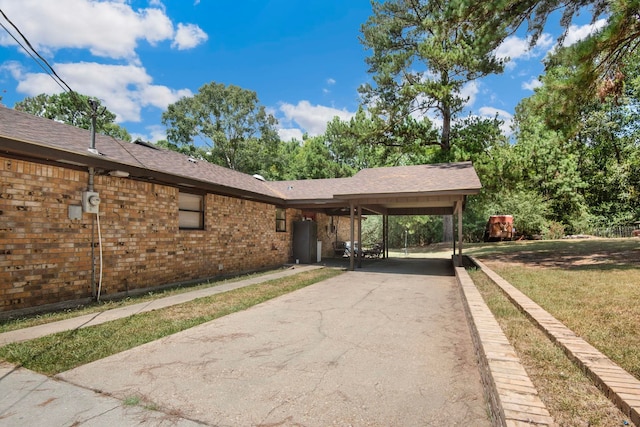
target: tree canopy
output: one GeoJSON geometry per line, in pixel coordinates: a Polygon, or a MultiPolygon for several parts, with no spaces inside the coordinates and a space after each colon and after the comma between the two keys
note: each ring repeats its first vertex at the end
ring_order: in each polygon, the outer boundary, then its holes
{"type": "Polygon", "coordinates": [[[623,61],[635,52],[640,42],[640,5],[637,0],[491,0],[480,2],[472,0],[452,0],[451,7],[458,10],[475,29],[505,28],[506,31],[495,35],[500,40],[525,26],[530,38],[530,45],[534,45],[545,30],[545,26],[556,14],[560,13],[560,23],[564,30],[557,41],[563,42],[575,18],[582,13],[590,15],[594,24],[599,19],[604,19],[605,23],[600,29],[586,39],[579,42],[571,49],[565,49],[561,55],[555,55],[549,64],[554,65],[561,64],[575,68],[572,85],[564,89],[568,102],[581,103],[586,94],[593,96],[621,93],[621,86],[624,79],[620,71],[623,61]]]}
{"type": "Polygon", "coordinates": [[[422,137],[422,145],[436,145],[446,152],[450,149],[452,119],[461,112],[467,99],[461,94],[464,85],[478,78],[503,71],[503,63],[494,54],[502,27],[498,26],[491,29],[491,37],[484,33],[485,27],[473,28],[466,23],[461,15],[446,2],[410,0],[390,0],[382,3],[372,2],[373,14],[362,27],[362,43],[372,54],[366,59],[373,82],[362,86],[360,91],[370,113],[380,118],[379,134],[391,134],[396,138],[402,137],[408,128],[404,125],[410,117],[426,117],[431,113],[442,120],[440,134],[428,133],[422,137]]]}
{"type": "Polygon", "coordinates": [[[131,141],[131,136],[125,129],[115,123],[116,115],[101,105],[100,101],[78,93],[61,92],[63,93],[53,95],[41,94],[34,97],[28,97],[14,105],[14,109],[38,116],[54,120],[85,129],[90,129],[92,125],[91,117],[95,107],[96,119],[96,132],[102,134],[126,141],[131,141]],[[90,105],[90,101],[94,104],[93,109],[90,105]]]}
{"type": "Polygon", "coordinates": [[[201,153],[208,161],[236,170],[249,173],[258,173],[270,167],[270,162],[278,148],[279,139],[275,127],[277,120],[262,107],[255,92],[232,85],[227,86],[213,82],[202,86],[196,94],[191,97],[185,97],[168,106],[162,117],[163,122],[167,127],[167,138],[169,142],[181,147],[202,148],[201,153]]]}
{"type": "MultiPolygon", "coordinates": [[[[351,120],[330,120],[324,135],[304,136],[303,141],[279,141],[275,131],[275,120],[259,105],[255,92],[214,83],[203,86],[197,94],[171,105],[162,118],[168,127],[166,146],[245,172],[262,174],[269,179],[300,179],[350,176],[363,168],[471,160],[484,186],[480,194],[468,198],[465,214],[465,237],[470,240],[481,239],[487,218],[493,214],[513,214],[518,231],[525,235],[560,236],[562,231],[588,234],[595,226],[624,225],[640,219],[640,73],[640,57],[636,50],[638,40],[638,6],[635,0],[588,1],[526,0],[453,1],[415,0],[390,0],[372,3],[373,14],[362,27],[362,43],[369,51],[367,62],[372,80],[360,88],[363,102],[351,120]],[[513,136],[504,135],[499,119],[464,116],[464,87],[475,80],[503,70],[504,63],[495,57],[496,47],[525,24],[533,45],[554,13],[560,11],[562,25],[568,30],[574,16],[586,9],[606,22],[593,36],[567,47],[559,47],[545,59],[545,73],[533,96],[521,101],[516,110],[513,136]]],[[[391,219],[391,239],[396,245],[407,239],[410,245],[442,240],[442,218],[405,218],[391,219]]],[[[365,234],[375,240],[379,224],[375,220],[367,221],[365,234]]]]}

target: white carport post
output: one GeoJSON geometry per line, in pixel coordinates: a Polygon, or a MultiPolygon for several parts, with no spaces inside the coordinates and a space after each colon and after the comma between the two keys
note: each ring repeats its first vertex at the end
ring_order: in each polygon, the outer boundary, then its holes
{"type": "Polygon", "coordinates": [[[354,230],[354,212],[355,208],[353,202],[350,202],[350,249],[349,253],[350,261],[350,271],[354,271],[354,239],[355,235],[354,230]]]}
{"type": "Polygon", "coordinates": [[[459,199],[456,203],[456,208],[458,220],[458,257],[457,266],[461,267],[463,266],[462,257],[462,253],[463,231],[463,219],[462,215],[463,209],[463,201],[459,199]]]}
{"type": "Polygon", "coordinates": [[[383,246],[382,250],[383,250],[382,256],[384,259],[388,259],[388,215],[384,214],[383,217],[383,246]]]}
{"type": "Polygon", "coordinates": [[[358,214],[357,212],[358,218],[358,248],[357,252],[358,258],[358,268],[362,268],[362,254],[363,256],[362,249],[362,209],[361,205],[358,205],[358,214]]]}

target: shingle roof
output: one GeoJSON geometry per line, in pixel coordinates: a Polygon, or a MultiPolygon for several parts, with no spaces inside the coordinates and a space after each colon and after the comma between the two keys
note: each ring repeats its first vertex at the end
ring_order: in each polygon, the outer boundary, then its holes
{"type": "Polygon", "coordinates": [[[0,151],[54,161],[125,170],[131,173],[131,177],[161,179],[175,184],[199,187],[206,190],[284,204],[293,203],[337,201],[341,199],[371,197],[423,196],[448,194],[463,195],[477,193],[482,187],[471,162],[364,169],[351,178],[264,182],[250,175],[238,172],[203,161],[194,161],[187,156],[173,151],[125,142],[101,135],[96,135],[95,147],[101,155],[90,154],[91,135],[89,131],[0,106],[0,151]]]}
{"type": "Polygon", "coordinates": [[[0,138],[18,140],[31,146],[35,152],[39,147],[51,147],[67,154],[71,153],[87,157],[87,163],[91,165],[91,160],[107,161],[144,170],[161,172],[190,180],[194,180],[243,191],[272,198],[281,198],[263,182],[249,175],[203,161],[192,162],[186,155],[162,148],[151,148],[141,145],[120,141],[114,138],[102,135],[96,135],[95,147],[103,156],[96,156],[87,151],[91,144],[91,135],[89,131],[0,106],[0,138]]]}
{"type": "Polygon", "coordinates": [[[268,182],[268,185],[275,189],[286,199],[295,200],[332,199],[336,197],[345,198],[349,196],[394,195],[410,193],[416,194],[461,192],[467,194],[474,194],[481,188],[481,184],[471,162],[449,163],[364,169],[351,178],[327,179],[268,182]]]}
{"type": "Polygon", "coordinates": [[[291,181],[271,181],[266,184],[279,193],[283,199],[292,200],[316,200],[314,199],[326,200],[333,199],[335,195],[347,191],[355,191],[358,186],[352,177],[350,178],[318,179],[314,179],[291,181]]]}
{"type": "MultiPolygon", "coordinates": [[[[406,193],[448,192],[466,190],[477,190],[481,189],[481,184],[471,162],[460,162],[456,163],[450,163],[404,166],[385,168],[362,169],[353,177],[361,184],[360,193],[375,193],[379,194],[394,193],[400,189],[406,193]]],[[[355,194],[353,193],[340,193],[344,194],[355,194]]]]}

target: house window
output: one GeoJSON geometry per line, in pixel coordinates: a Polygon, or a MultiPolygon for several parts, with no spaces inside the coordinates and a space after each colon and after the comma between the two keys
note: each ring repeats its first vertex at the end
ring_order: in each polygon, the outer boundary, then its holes
{"type": "Polygon", "coordinates": [[[201,195],[179,192],[179,229],[204,229],[204,197],[201,195]]]}
{"type": "Polygon", "coordinates": [[[286,209],[282,208],[276,208],[276,231],[279,232],[286,232],[286,209]]]}

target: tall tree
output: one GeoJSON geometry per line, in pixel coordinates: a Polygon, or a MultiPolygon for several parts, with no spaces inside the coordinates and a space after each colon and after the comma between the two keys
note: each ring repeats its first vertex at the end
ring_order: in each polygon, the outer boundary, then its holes
{"type": "Polygon", "coordinates": [[[302,144],[296,153],[291,166],[295,175],[294,179],[311,179],[334,178],[349,176],[353,174],[352,170],[335,161],[334,156],[324,136],[319,136],[311,137],[304,135],[302,144]]]}
{"type": "Polygon", "coordinates": [[[564,101],[580,103],[586,93],[592,96],[604,93],[620,93],[622,77],[619,71],[624,59],[635,51],[640,43],[640,5],[637,0],[491,0],[479,2],[474,0],[452,0],[452,7],[459,10],[474,29],[490,29],[497,26],[504,26],[506,32],[496,34],[496,37],[506,37],[526,25],[532,47],[544,32],[547,21],[560,12],[560,23],[564,30],[558,41],[563,41],[575,17],[580,14],[591,14],[593,24],[600,18],[605,19],[606,23],[596,33],[577,44],[576,48],[566,51],[563,55],[555,56],[555,61],[559,61],[565,65],[576,67],[575,83],[566,89],[565,94],[570,96],[564,101]]]}
{"type": "MultiPolygon", "coordinates": [[[[485,27],[472,29],[461,15],[446,2],[431,0],[390,0],[382,3],[372,2],[373,14],[362,27],[362,44],[373,52],[366,60],[373,78],[373,84],[366,84],[361,89],[361,93],[372,114],[383,119],[385,124],[379,131],[400,135],[408,116],[426,116],[434,113],[440,117],[442,124],[439,136],[423,141],[423,145],[436,145],[446,152],[450,149],[452,120],[461,112],[466,101],[462,94],[464,85],[478,78],[503,71],[503,62],[496,58],[494,53],[499,37],[484,35],[485,27]]],[[[491,29],[492,34],[501,34],[501,25],[491,29]]]]}
{"type": "Polygon", "coordinates": [[[370,114],[361,107],[353,118],[344,121],[337,117],[328,123],[325,135],[326,142],[333,158],[343,171],[350,175],[364,168],[425,163],[427,157],[423,143],[437,133],[428,119],[417,120],[409,116],[401,123],[396,123],[396,131],[382,130],[386,127],[381,118],[370,114]]]}
{"type": "Polygon", "coordinates": [[[91,115],[96,113],[96,132],[102,134],[126,141],[131,141],[131,136],[125,129],[115,123],[116,115],[102,106],[100,101],[81,94],[64,92],[52,95],[42,94],[33,97],[28,97],[21,101],[16,103],[14,109],[26,112],[30,114],[58,121],[84,129],[91,129],[91,115]],[[89,104],[91,100],[93,107],[89,104]]]}
{"type": "Polygon", "coordinates": [[[580,153],[579,167],[584,180],[588,184],[585,190],[585,198],[589,204],[594,223],[599,225],[620,224],[628,224],[640,218],[640,201],[638,197],[640,190],[638,174],[640,150],[639,140],[640,136],[640,51],[626,58],[619,71],[624,75],[621,91],[585,105],[582,110],[581,119],[573,139],[580,153]]]}
{"type": "Polygon", "coordinates": [[[578,170],[578,155],[573,145],[565,139],[561,133],[547,128],[538,116],[526,114],[521,104],[517,109],[516,118],[519,126],[518,141],[515,147],[522,161],[523,179],[528,187],[535,190],[549,202],[551,219],[569,226],[575,229],[579,228],[585,221],[586,207],[582,191],[586,185],[578,170]]]}
{"type": "Polygon", "coordinates": [[[202,145],[208,148],[206,160],[236,170],[249,173],[255,173],[264,168],[269,168],[268,161],[277,153],[279,140],[275,126],[277,122],[275,118],[266,112],[265,107],[260,105],[256,93],[233,85],[228,86],[212,82],[202,86],[194,96],[183,98],[173,104],[163,113],[162,120],[167,127],[167,137],[169,142],[179,145],[193,146],[202,145]]]}
{"type": "Polygon", "coordinates": [[[528,166],[522,180],[549,200],[549,218],[574,228],[580,205],[584,205],[589,215],[588,220],[591,225],[599,226],[615,224],[628,224],[640,215],[640,203],[637,196],[640,192],[638,173],[640,165],[637,161],[640,155],[640,89],[640,56],[638,51],[624,58],[619,71],[624,77],[621,83],[621,92],[603,94],[603,98],[586,95],[580,98],[581,102],[565,102],[577,75],[582,72],[577,68],[558,63],[548,67],[547,72],[541,79],[543,85],[535,91],[534,95],[518,104],[516,116],[518,147],[524,164],[528,166]],[[531,173],[534,159],[538,159],[536,173],[531,173]]]}

